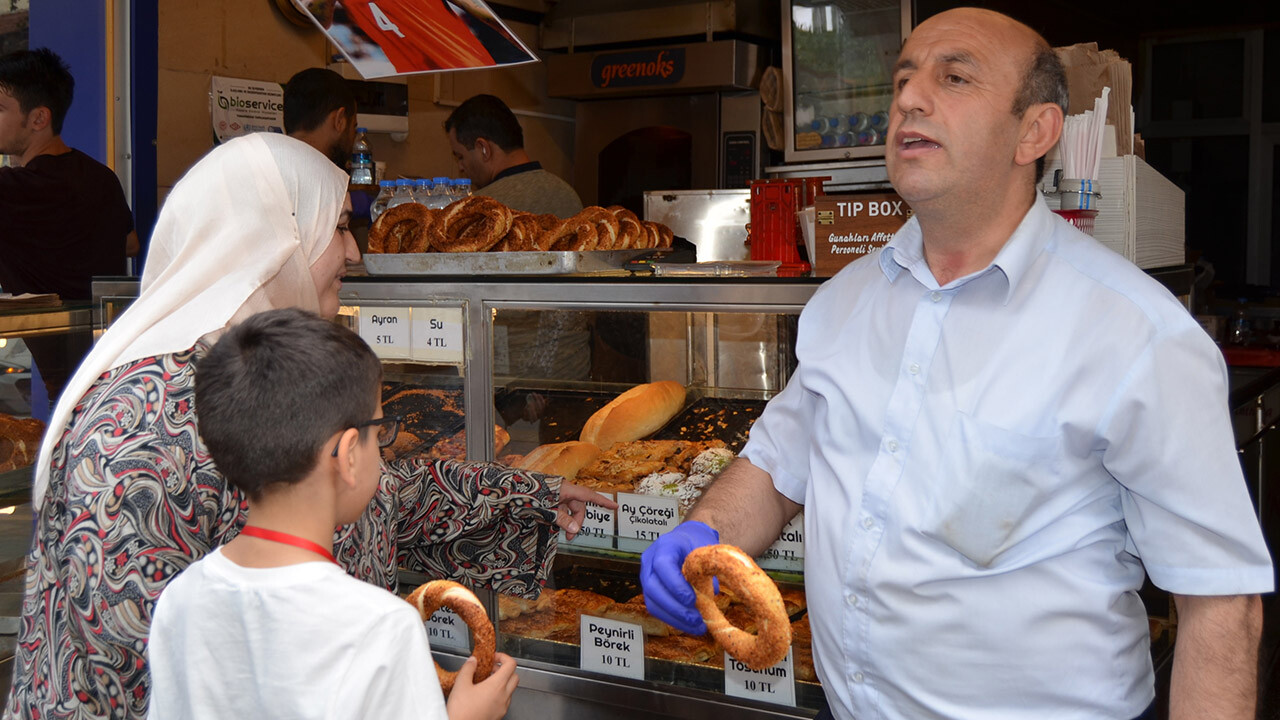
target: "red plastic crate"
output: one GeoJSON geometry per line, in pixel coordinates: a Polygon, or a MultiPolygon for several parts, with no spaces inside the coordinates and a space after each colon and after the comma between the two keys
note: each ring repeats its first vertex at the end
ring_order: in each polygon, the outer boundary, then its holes
{"type": "Polygon", "coordinates": [[[802,240],[797,221],[797,210],[801,209],[806,191],[805,179],[752,180],[750,203],[750,259],[778,261],[782,263],[778,271],[778,275],[795,275],[809,272],[811,266],[801,258],[798,245],[802,240]]]}

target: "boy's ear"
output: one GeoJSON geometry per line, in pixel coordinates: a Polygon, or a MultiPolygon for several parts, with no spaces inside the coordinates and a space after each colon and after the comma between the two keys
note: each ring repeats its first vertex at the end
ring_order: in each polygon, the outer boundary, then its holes
{"type": "Polygon", "coordinates": [[[329,460],[334,463],[337,477],[343,484],[353,486],[357,484],[356,469],[360,430],[353,428],[349,428],[340,433],[337,444],[337,458],[330,457],[329,460]]]}

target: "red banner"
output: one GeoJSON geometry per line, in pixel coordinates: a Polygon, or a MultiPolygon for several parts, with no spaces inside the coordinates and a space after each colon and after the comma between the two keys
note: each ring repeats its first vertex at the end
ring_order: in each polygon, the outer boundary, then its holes
{"type": "Polygon", "coordinates": [[[439,71],[495,67],[533,62],[538,59],[515,34],[511,32],[482,0],[293,0],[330,38],[364,78],[372,78],[439,71]]]}

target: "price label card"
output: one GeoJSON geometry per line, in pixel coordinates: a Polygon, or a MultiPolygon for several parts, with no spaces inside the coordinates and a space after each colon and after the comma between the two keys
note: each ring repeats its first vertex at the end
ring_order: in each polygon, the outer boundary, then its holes
{"type": "Polygon", "coordinates": [[[434,648],[447,648],[465,651],[470,649],[468,629],[464,621],[452,611],[442,607],[434,613],[426,623],[427,632],[430,644],[434,648]]]}
{"type": "Polygon", "coordinates": [[[464,362],[463,333],[463,309],[454,307],[415,307],[412,313],[412,359],[420,361],[461,366],[464,362]]]}
{"type": "Polygon", "coordinates": [[[619,505],[617,525],[618,549],[636,551],[642,551],[653,541],[679,523],[678,503],[676,499],[629,493],[618,493],[616,498],[619,505]]]}
{"type": "Polygon", "coordinates": [[[804,513],[798,513],[783,529],[777,540],[759,557],[763,560],[772,560],[795,561],[802,560],[804,556],[804,513]]]}
{"type": "Polygon", "coordinates": [[[580,619],[580,667],[585,670],[640,680],[644,680],[644,641],[643,628],[639,625],[583,615],[580,619]]]}
{"type": "Polygon", "coordinates": [[[753,670],[725,653],[725,695],[763,701],[782,705],[796,706],[792,650],[789,649],[786,657],[776,665],[759,671],[753,670]]]}
{"type": "Polygon", "coordinates": [[[410,308],[382,308],[361,306],[360,311],[359,334],[372,349],[378,357],[388,359],[409,359],[411,350],[411,328],[410,324],[411,312],[410,308]]]}
{"type": "Polygon", "coordinates": [[[572,541],[568,540],[566,533],[562,530],[560,534],[560,542],[579,547],[613,548],[615,532],[615,511],[597,505],[587,504],[585,517],[580,531],[572,541]]]}

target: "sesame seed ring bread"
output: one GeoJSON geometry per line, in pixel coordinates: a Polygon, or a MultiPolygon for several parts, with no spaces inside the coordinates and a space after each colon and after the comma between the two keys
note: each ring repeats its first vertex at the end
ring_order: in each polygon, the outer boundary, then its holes
{"type": "Polygon", "coordinates": [[[484,252],[499,244],[508,233],[512,223],[512,211],[500,202],[487,196],[476,195],[458,200],[441,210],[429,230],[429,243],[434,250],[442,252],[484,252]]]}
{"type": "Polygon", "coordinates": [[[672,247],[674,236],[673,232],[666,224],[646,221],[644,223],[651,231],[651,237],[655,237],[655,244],[651,247],[660,248],[668,248],[672,247]]]}
{"type": "Polygon", "coordinates": [[[620,225],[619,221],[613,212],[598,206],[590,206],[578,213],[575,217],[594,224],[596,229],[597,239],[596,250],[611,250],[618,249],[616,244],[618,239],[620,225]]]}
{"type": "Polygon", "coordinates": [[[536,242],[541,249],[552,251],[587,251],[596,249],[598,242],[598,232],[596,224],[576,215],[562,221],[552,229],[545,232],[536,242]]]}
{"type": "Polygon", "coordinates": [[[501,243],[494,250],[519,251],[535,251],[541,249],[536,245],[536,240],[543,232],[541,223],[536,215],[529,213],[522,213],[513,215],[511,227],[501,243]]]}
{"type": "Polygon", "coordinates": [[[428,231],[432,224],[437,212],[417,203],[405,203],[385,210],[370,228],[368,236],[368,253],[420,253],[427,252],[429,248],[428,231]]]}
{"type": "Polygon", "coordinates": [[[627,249],[641,247],[640,243],[642,239],[647,237],[647,233],[635,213],[624,207],[615,205],[608,208],[615,216],[620,224],[614,249],[627,249]]]}
{"type": "MultiPolygon", "coordinates": [[[[476,658],[477,664],[474,674],[474,681],[478,683],[490,675],[494,666],[495,638],[494,628],[484,607],[470,590],[456,582],[445,580],[435,580],[419,586],[405,599],[418,609],[424,621],[430,618],[435,611],[442,607],[448,607],[461,617],[471,630],[473,641],[472,655],[476,658]]],[[[444,670],[437,662],[436,667],[443,694],[449,694],[456,680],[457,672],[444,670]]]]}
{"type": "Polygon", "coordinates": [[[777,586],[744,551],[730,545],[721,544],[699,547],[686,556],[682,571],[696,593],[696,603],[710,634],[730,655],[754,670],[762,670],[775,664],[785,657],[791,642],[791,625],[777,586]],[[753,635],[731,624],[717,605],[712,581],[718,577],[721,584],[730,587],[754,615],[757,633],[753,635]]]}

